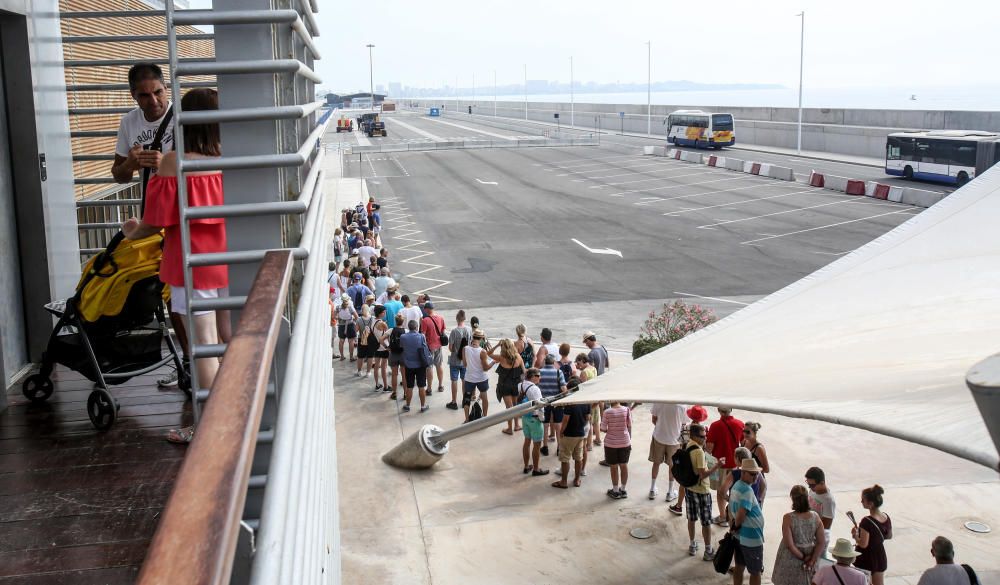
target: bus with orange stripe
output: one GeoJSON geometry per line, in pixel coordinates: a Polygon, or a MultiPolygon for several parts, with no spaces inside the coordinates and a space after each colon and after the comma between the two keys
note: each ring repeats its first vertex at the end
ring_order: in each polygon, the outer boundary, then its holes
{"type": "Polygon", "coordinates": [[[735,126],[732,114],[726,113],[710,113],[699,110],[679,110],[670,113],[663,123],[667,126],[667,142],[676,145],[719,149],[725,146],[732,146],[735,142],[735,126]]]}

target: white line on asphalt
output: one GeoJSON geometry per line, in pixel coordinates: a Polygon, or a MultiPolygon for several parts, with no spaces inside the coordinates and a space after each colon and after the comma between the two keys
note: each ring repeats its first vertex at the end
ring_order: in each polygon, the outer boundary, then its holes
{"type": "Polygon", "coordinates": [[[607,248],[591,248],[576,239],[571,240],[591,253],[600,254],[616,255],[620,258],[623,258],[622,254],[620,251],[607,248]]]}
{"type": "Polygon", "coordinates": [[[373,164],[370,156],[366,154],[365,157],[369,164],[372,170],[372,175],[374,176],[378,176],[377,172],[373,164]]]}
{"type": "MultiPolygon", "coordinates": [[[[652,166],[659,166],[663,169],[654,169],[641,172],[654,172],[658,170],[672,170],[676,169],[676,166],[663,164],[658,162],[658,163],[639,165],[632,167],[625,167],[629,170],[652,166]]],[[[587,179],[595,180],[602,179],[633,175],[634,173],[631,172],[627,173],[622,173],[610,175],[596,176],[588,176],[587,179]]]]}
{"type": "Polygon", "coordinates": [[[599,157],[587,159],[570,159],[553,161],[549,161],[542,163],[535,163],[540,165],[543,164],[551,166],[560,166],[564,163],[577,163],[577,165],[566,165],[565,168],[570,168],[582,164],[590,164],[596,161],[603,161],[626,158],[633,158],[642,159],[643,155],[631,154],[626,155],[615,155],[607,157],[599,157]]]}
{"type": "Polygon", "coordinates": [[[353,133],[357,141],[359,146],[371,146],[371,142],[359,129],[355,129],[353,133]]]}
{"type": "Polygon", "coordinates": [[[517,140],[517,137],[508,136],[474,128],[446,121],[436,118],[425,118],[428,120],[470,131],[507,140],[517,140]]]}
{"type": "Polygon", "coordinates": [[[746,306],[750,304],[750,303],[743,302],[720,298],[716,297],[706,296],[689,293],[682,292],[678,291],[674,291],[674,294],[686,297],[702,298],[703,299],[712,300],[746,306]]]}
{"type": "Polygon", "coordinates": [[[717,175],[722,173],[712,173],[703,170],[693,173],[685,173],[678,175],[672,175],[661,177],[655,177],[619,182],[607,183],[599,186],[601,187],[618,186],[643,182],[660,181],[689,176],[706,175],[717,175]]]}
{"type": "Polygon", "coordinates": [[[854,219],[835,223],[781,234],[773,235],[743,242],[740,244],[751,244],[756,242],[814,231],[867,220],[885,216],[903,213],[909,213],[913,211],[909,209],[905,209],[854,219]]]}
{"type": "Polygon", "coordinates": [[[431,140],[438,141],[444,140],[440,137],[395,118],[390,118],[393,124],[397,124],[411,131],[431,140]]]}
{"type": "Polygon", "coordinates": [[[492,181],[485,181],[481,180],[478,178],[474,179],[479,183],[485,185],[498,185],[498,182],[492,181]]]}
{"type": "Polygon", "coordinates": [[[836,252],[838,253],[828,252],[818,251],[814,251],[811,253],[824,255],[839,256],[844,255],[849,253],[852,251],[836,252]]]}
{"type": "Polygon", "coordinates": [[[854,200],[842,200],[814,205],[771,213],[731,220],[717,220],[717,223],[701,225],[696,227],[700,228],[713,227],[723,225],[748,221],[779,215],[823,207],[848,203],[854,203],[860,200],[856,199],[854,200]]]}
{"type": "Polygon", "coordinates": [[[409,176],[409,173],[399,161],[396,157],[391,157],[391,159],[403,172],[405,176],[409,176]]]}
{"type": "MultiPolygon", "coordinates": [[[[628,190],[620,192],[621,194],[642,193],[688,187],[695,186],[703,184],[736,180],[744,179],[744,177],[730,177],[732,178],[717,179],[692,183],[650,188],[636,189],[628,190]]],[[[678,178],[691,175],[679,175],[672,178],[678,178]]],[[[692,175],[702,174],[700,173],[694,173],[692,175]]]]}
{"type": "MultiPolygon", "coordinates": [[[[681,210],[663,213],[664,216],[673,216],[692,211],[700,211],[708,209],[745,204],[790,196],[797,194],[813,192],[822,190],[818,188],[814,188],[806,190],[784,193],[766,197],[750,199],[735,203],[731,202],[720,204],[695,208],[683,208],[681,210]]],[[[747,187],[745,188],[739,188],[720,190],[677,197],[668,199],[669,200],[688,198],[698,196],[753,188],[755,187],[747,187]]],[[[767,186],[767,184],[754,186],[756,187],[767,186]]]]}

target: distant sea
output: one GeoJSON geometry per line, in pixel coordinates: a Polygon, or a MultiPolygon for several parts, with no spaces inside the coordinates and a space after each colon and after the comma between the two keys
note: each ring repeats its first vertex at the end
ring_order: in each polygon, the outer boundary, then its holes
{"type": "MultiPolygon", "coordinates": [[[[916,110],[951,110],[1000,111],[1000,86],[988,87],[966,88],[926,87],[898,88],[806,88],[803,93],[803,107],[810,108],[893,109],[916,110]]],[[[652,92],[651,98],[652,104],[686,106],[797,107],[798,93],[797,88],[779,88],[775,89],[702,90],[652,92]]],[[[628,92],[624,93],[575,93],[574,100],[578,103],[626,104],[647,104],[647,92],[628,92]]],[[[570,102],[570,93],[527,95],[528,100],[538,102],[570,102]]],[[[523,94],[497,95],[498,101],[523,101],[523,94]]],[[[484,103],[493,101],[492,92],[487,91],[474,96],[477,102],[484,103]]],[[[458,97],[463,101],[472,100],[471,94],[458,97]]],[[[455,99],[455,96],[443,96],[443,99],[455,99]]],[[[438,98],[413,98],[418,99],[442,99],[438,98]]]]}

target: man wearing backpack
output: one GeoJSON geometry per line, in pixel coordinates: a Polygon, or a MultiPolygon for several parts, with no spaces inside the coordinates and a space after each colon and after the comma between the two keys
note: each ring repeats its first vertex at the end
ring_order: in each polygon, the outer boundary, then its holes
{"type": "Polygon", "coordinates": [[[396,314],[394,320],[395,325],[390,333],[388,342],[389,350],[388,365],[390,366],[392,374],[392,392],[389,399],[397,400],[397,377],[402,367],[402,377],[406,375],[405,366],[403,362],[403,349],[401,341],[401,337],[405,332],[403,325],[405,317],[400,314],[396,314]]]}
{"type": "Polygon", "coordinates": [[[936,561],[936,565],[923,573],[919,580],[917,585],[979,585],[979,579],[972,567],[966,564],[957,565],[954,561],[955,552],[952,542],[944,536],[938,536],[931,543],[931,553],[936,561]]]}
{"type": "Polygon", "coordinates": [[[354,306],[356,311],[360,313],[361,311],[361,307],[365,302],[368,295],[374,295],[373,291],[363,283],[363,275],[360,273],[354,273],[353,278],[353,283],[346,291],[354,306]]]}
{"type": "Polygon", "coordinates": [[[456,325],[449,334],[448,343],[449,354],[448,361],[451,383],[451,401],[445,407],[454,410],[458,410],[457,397],[459,381],[464,380],[466,370],[462,361],[462,350],[471,341],[472,331],[465,323],[466,316],[465,311],[460,309],[456,314],[456,325]]]}
{"type": "Polygon", "coordinates": [[[685,501],[690,543],[688,550],[689,555],[693,556],[697,554],[698,544],[695,538],[695,522],[700,520],[705,547],[703,560],[710,561],[714,559],[715,553],[712,547],[711,531],[712,521],[712,498],[709,482],[709,476],[725,463],[723,458],[711,468],[707,467],[704,449],[707,433],[705,427],[700,424],[693,424],[689,427],[690,439],[684,449],[676,451],[672,458],[671,471],[678,483],[684,487],[686,496],[685,501]]]}

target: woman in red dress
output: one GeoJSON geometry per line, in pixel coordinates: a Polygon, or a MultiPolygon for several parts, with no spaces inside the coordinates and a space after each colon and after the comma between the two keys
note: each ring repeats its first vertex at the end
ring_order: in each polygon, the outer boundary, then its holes
{"type": "MultiPolygon", "coordinates": [[[[141,219],[132,218],[124,223],[122,230],[128,239],[139,239],[164,230],[164,241],[160,272],[160,280],[170,286],[173,311],[187,313],[188,301],[185,291],[179,210],[176,152],[170,152],[164,155],[156,174],[151,177],[147,187],[144,215],[141,219]]],[[[188,207],[220,205],[224,203],[222,173],[218,171],[185,173],[188,207]]],[[[185,125],[183,153],[186,160],[216,158],[222,155],[218,124],[185,125]]],[[[189,219],[191,254],[226,251],[225,220],[220,218],[189,219]]],[[[228,268],[224,265],[193,267],[192,295],[196,300],[228,296],[228,268]]],[[[194,316],[194,335],[198,344],[219,344],[216,313],[212,311],[195,311],[194,316]]],[[[218,110],[218,95],[214,89],[200,88],[191,90],[181,99],[182,111],[218,110]]],[[[199,385],[203,388],[210,388],[220,365],[217,358],[202,358],[195,361],[199,385]]],[[[189,443],[193,437],[194,427],[170,430],[167,439],[172,442],[189,443]]]]}

